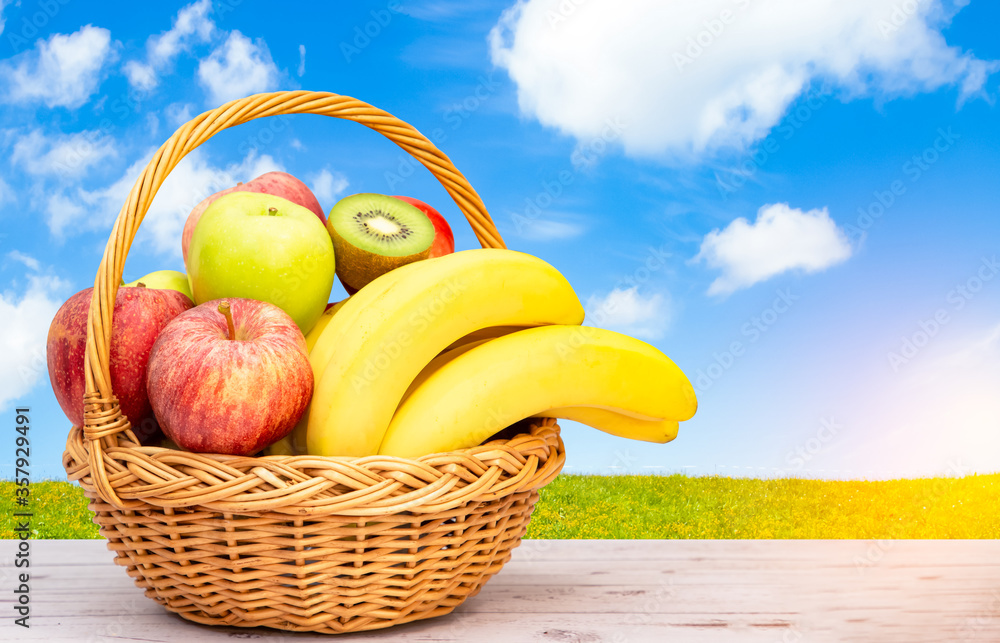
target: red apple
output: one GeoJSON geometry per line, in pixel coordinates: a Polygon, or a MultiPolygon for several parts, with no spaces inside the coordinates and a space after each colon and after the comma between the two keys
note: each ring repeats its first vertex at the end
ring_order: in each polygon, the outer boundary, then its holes
{"type": "Polygon", "coordinates": [[[251,299],[227,298],[204,303],[177,316],[161,333],[150,355],[147,388],[154,412],[167,438],[186,450],[236,455],[252,455],[290,433],[308,406],[313,388],[313,376],[303,335],[291,317],[276,305],[251,299]]]}
{"type": "Polygon", "coordinates": [[[436,234],[427,258],[433,258],[453,253],[455,249],[453,233],[449,225],[442,215],[429,205],[417,199],[403,196],[393,196],[396,198],[416,207],[426,214],[434,225],[436,234]]]}
{"type": "Polygon", "coordinates": [[[188,250],[194,229],[208,205],[223,195],[236,191],[247,192],[264,193],[281,197],[307,208],[317,215],[325,226],[326,218],[322,208],[315,196],[305,183],[293,176],[284,172],[268,172],[246,183],[241,183],[206,197],[193,208],[185,224],[182,234],[182,253],[186,266],[188,255],[188,250]]]}
{"type": "MultiPolygon", "coordinates": [[[[143,444],[150,444],[157,436],[157,427],[145,386],[148,359],[156,338],[169,321],[182,312],[193,307],[193,301],[176,290],[136,287],[119,287],[114,308],[110,350],[110,372],[112,389],[119,402],[123,414],[128,418],[137,437],[143,444]]],[[[47,363],[51,384],[59,405],[73,425],[82,427],[83,419],[85,381],[84,368],[87,320],[93,288],[87,288],[72,296],[59,310],[51,323],[47,339],[47,363]]]]}

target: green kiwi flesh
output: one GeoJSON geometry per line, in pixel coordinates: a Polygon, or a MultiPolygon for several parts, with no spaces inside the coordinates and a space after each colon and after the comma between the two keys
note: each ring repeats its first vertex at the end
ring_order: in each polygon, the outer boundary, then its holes
{"type": "Polygon", "coordinates": [[[327,226],[333,241],[337,275],[346,288],[357,290],[376,278],[402,265],[427,258],[436,233],[433,224],[425,214],[410,204],[388,196],[368,193],[363,193],[344,198],[333,207],[327,220],[327,226]]]}

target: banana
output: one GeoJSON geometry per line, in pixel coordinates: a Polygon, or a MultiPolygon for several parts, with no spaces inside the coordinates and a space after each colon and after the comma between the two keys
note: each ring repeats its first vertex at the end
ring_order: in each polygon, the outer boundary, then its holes
{"type": "Polygon", "coordinates": [[[412,264],[406,264],[377,278],[346,299],[337,314],[324,326],[309,353],[309,357],[314,373],[314,383],[317,384],[332,354],[341,341],[342,337],[354,324],[361,312],[382,294],[404,274],[412,269],[412,264]]]}
{"type": "Polygon", "coordinates": [[[290,434],[270,445],[264,449],[264,455],[271,456],[284,456],[301,455],[302,453],[296,451],[293,445],[292,436],[292,432],[290,434]]]}
{"type": "Polygon", "coordinates": [[[315,354],[335,328],[342,325],[313,393],[306,441],[310,455],[364,456],[376,454],[393,414],[408,385],[438,353],[470,332],[491,326],[535,326],[545,324],[580,324],[585,312],[567,280],[554,267],[531,255],[503,249],[485,249],[463,251],[406,265],[378,279],[398,272],[393,282],[352,307],[354,300],[380,281],[375,280],[352,297],[326,329],[314,349],[315,354]],[[340,317],[356,310],[350,323],[340,324],[340,317]]]}
{"type": "MultiPolygon", "coordinates": [[[[678,367],[663,353],[642,341],[597,327],[547,326],[522,330],[475,346],[431,374],[397,409],[381,445],[379,454],[411,457],[473,446],[512,423],[556,408],[585,406],[670,421],[685,421],[695,414],[697,403],[693,387],[678,367]]],[[[645,427],[634,435],[649,436],[651,427],[645,427]]],[[[589,420],[596,420],[593,412],[587,412],[589,420]]]]}
{"type": "MultiPolygon", "coordinates": [[[[572,420],[617,436],[656,443],[666,443],[676,438],[680,424],[675,420],[663,420],[629,412],[615,411],[593,407],[577,406],[550,409],[534,416],[541,418],[554,418],[572,420]]],[[[465,343],[457,342],[433,359],[415,378],[401,400],[400,405],[435,372],[457,357],[501,335],[493,333],[494,337],[485,337],[481,331],[467,334],[465,343]],[[468,341],[472,337],[479,338],[468,341]]],[[[522,329],[521,327],[495,327],[483,330],[506,329],[506,334],[522,329]]]]}
{"type": "Polygon", "coordinates": [[[345,303],[347,298],[336,303],[324,311],[314,326],[305,337],[307,347],[307,351],[311,352],[326,326],[332,321],[333,317],[345,303]]]}
{"type": "Polygon", "coordinates": [[[550,409],[534,416],[572,420],[613,435],[620,437],[656,443],[666,443],[677,437],[680,422],[673,420],[641,419],[620,412],[594,407],[576,406],[550,409]]]}
{"type": "Polygon", "coordinates": [[[457,340],[446,348],[444,352],[447,352],[465,345],[482,340],[492,339],[498,337],[530,327],[528,326],[516,326],[508,325],[506,326],[493,326],[480,329],[472,332],[457,340]]]}
{"type": "MultiPolygon", "coordinates": [[[[306,433],[309,414],[309,406],[291,432],[283,438],[264,449],[265,455],[301,455],[306,454],[306,433]]],[[[305,338],[307,347],[311,354],[315,344],[336,315],[349,299],[349,297],[336,303],[324,312],[305,338]]],[[[314,366],[314,384],[318,377],[314,366]]]]}
{"type": "MultiPolygon", "coordinates": [[[[474,340],[465,342],[459,341],[454,343],[433,359],[420,372],[411,383],[401,399],[400,404],[404,402],[411,393],[415,390],[435,372],[456,357],[467,352],[475,347],[491,340],[491,338],[481,338],[474,340]]],[[[476,333],[472,333],[464,338],[465,339],[476,333]]],[[[511,327],[493,327],[496,328],[513,328],[511,327]]]]}

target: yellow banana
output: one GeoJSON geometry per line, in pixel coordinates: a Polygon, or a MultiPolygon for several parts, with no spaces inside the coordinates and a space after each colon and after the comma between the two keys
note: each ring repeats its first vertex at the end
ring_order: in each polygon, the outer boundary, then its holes
{"type": "Polygon", "coordinates": [[[347,300],[345,298],[324,311],[317,322],[305,337],[307,347],[307,351],[311,352],[323,331],[347,300]]]}
{"type": "MultiPolygon", "coordinates": [[[[401,399],[400,404],[404,402],[408,396],[436,371],[456,357],[467,352],[475,347],[491,340],[491,338],[481,338],[463,343],[460,341],[453,344],[429,362],[420,372],[411,383],[401,399]]],[[[465,336],[468,337],[473,334],[465,336]]]]}
{"type": "MultiPolygon", "coordinates": [[[[387,274],[400,273],[392,283],[361,306],[353,307],[358,314],[338,337],[315,388],[309,414],[307,442],[309,454],[324,455],[361,456],[376,454],[392,415],[409,384],[436,355],[461,337],[484,327],[509,325],[580,324],[585,311],[569,283],[555,268],[534,256],[503,249],[483,249],[463,251],[403,266],[387,274]]],[[[350,299],[340,313],[346,315],[364,291],[377,283],[376,279],[350,299]]],[[[314,354],[341,319],[338,313],[314,348],[314,354]]]]}
{"type": "MultiPolygon", "coordinates": [[[[336,304],[324,312],[315,326],[306,337],[307,346],[314,377],[314,389],[318,384],[324,368],[340,337],[357,317],[366,305],[387,289],[398,277],[404,266],[388,273],[371,282],[354,294],[336,304]],[[347,311],[340,311],[347,306],[347,311]]],[[[302,455],[307,453],[307,430],[311,406],[311,402],[302,417],[289,435],[265,449],[265,455],[302,455]]]]}
{"type": "Polygon", "coordinates": [[[564,326],[548,326],[522,330],[478,345],[452,360],[430,375],[397,409],[380,448],[380,454],[409,457],[473,446],[516,421],[557,408],[585,406],[674,421],[688,420],[696,411],[697,403],[693,387],[678,367],[658,349],[631,337],[599,328],[564,326]]]}
{"type": "Polygon", "coordinates": [[[314,385],[318,385],[319,380],[330,357],[339,344],[343,336],[354,324],[361,312],[389,288],[398,279],[410,269],[413,264],[406,264],[380,276],[343,301],[338,313],[324,327],[309,352],[309,358],[314,374],[314,385]]]}
{"type": "Polygon", "coordinates": [[[482,340],[487,340],[502,336],[528,327],[530,326],[516,326],[508,325],[506,326],[496,326],[488,327],[474,331],[459,339],[446,348],[444,352],[447,352],[465,345],[482,340]]]}
{"type": "MultiPolygon", "coordinates": [[[[663,420],[629,412],[581,406],[550,409],[534,416],[542,418],[554,418],[572,420],[620,437],[658,443],[666,443],[676,438],[680,424],[675,420],[663,420]]],[[[494,333],[473,332],[463,338],[466,342],[457,342],[433,359],[413,381],[401,400],[400,405],[434,373],[450,361],[474,348],[495,338],[522,329],[508,326],[486,329],[494,333]],[[508,332],[498,334],[494,329],[503,329],[508,332]],[[472,337],[479,338],[468,341],[472,337]]]]}
{"type": "MultiPolygon", "coordinates": [[[[288,435],[264,449],[265,455],[301,455],[306,454],[306,435],[309,413],[309,406],[295,427],[288,435]]],[[[311,353],[320,336],[349,298],[345,298],[326,309],[309,333],[305,337],[307,348],[311,353]]],[[[314,367],[314,386],[318,377],[314,367]]]]}
{"type": "Polygon", "coordinates": [[[580,406],[549,409],[534,416],[564,419],[575,421],[619,437],[658,443],[666,443],[676,438],[679,428],[678,420],[639,419],[619,412],[601,408],[580,406]]]}

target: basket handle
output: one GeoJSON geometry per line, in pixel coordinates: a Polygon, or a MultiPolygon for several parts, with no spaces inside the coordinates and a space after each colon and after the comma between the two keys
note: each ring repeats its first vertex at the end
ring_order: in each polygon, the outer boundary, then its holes
{"type": "MultiPolygon", "coordinates": [[[[102,497],[116,506],[122,504],[109,481],[104,450],[118,445],[118,433],[128,432],[128,439],[137,443],[127,419],[122,413],[110,385],[110,340],[113,309],[128,250],[154,196],[172,169],[191,151],[220,131],[261,117],[294,114],[318,114],[355,121],[382,134],[417,159],[437,178],[466,217],[484,248],[505,248],[504,243],[481,199],[464,176],[434,144],[413,127],[388,113],[356,99],[327,92],[281,91],[258,94],[232,101],[198,116],[181,127],[159,148],[138,178],[118,216],[97,273],[89,312],[85,355],[84,436],[90,443],[89,456],[92,479],[102,497]]],[[[116,475],[129,475],[123,470],[116,475]]]]}

